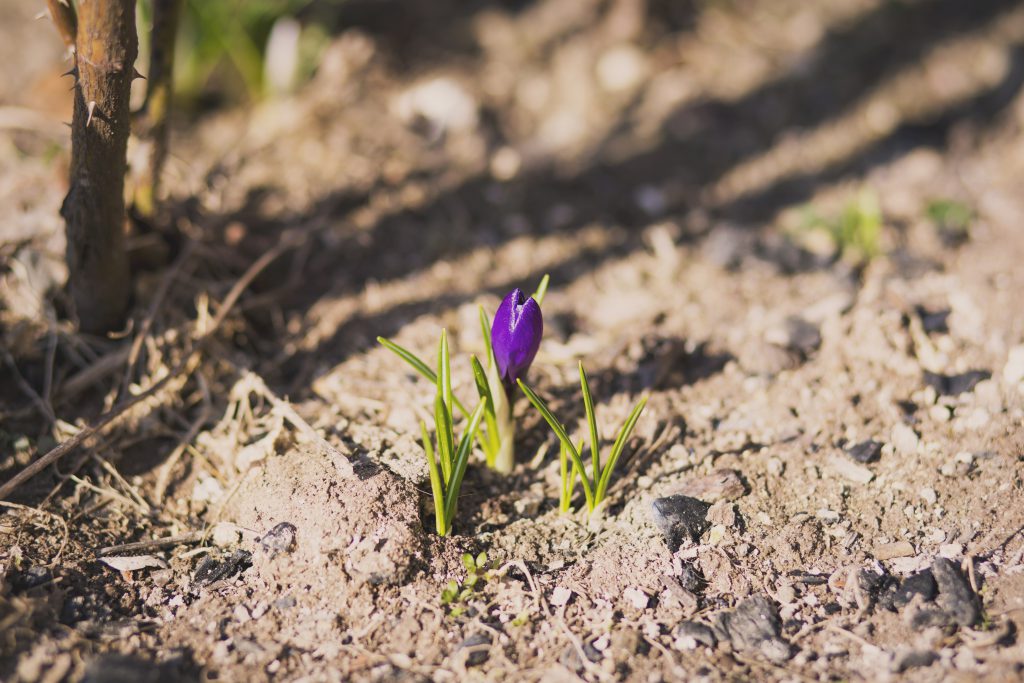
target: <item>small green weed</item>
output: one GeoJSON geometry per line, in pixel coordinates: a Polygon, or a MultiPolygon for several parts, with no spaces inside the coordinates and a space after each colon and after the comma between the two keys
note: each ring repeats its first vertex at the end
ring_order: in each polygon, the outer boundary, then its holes
{"type": "Polygon", "coordinates": [[[839,216],[830,218],[823,217],[812,206],[804,209],[802,229],[806,231],[822,231],[827,234],[844,260],[854,263],[863,263],[877,257],[881,252],[880,242],[882,227],[882,215],[877,194],[870,188],[865,187],[846,204],[839,216]]]}

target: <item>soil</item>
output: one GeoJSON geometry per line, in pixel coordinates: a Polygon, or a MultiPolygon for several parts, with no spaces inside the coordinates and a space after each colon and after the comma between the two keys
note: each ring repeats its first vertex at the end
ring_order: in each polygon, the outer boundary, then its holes
{"type": "Polygon", "coordinates": [[[118,403],[173,375],[155,394],[0,503],[0,679],[9,681],[828,680],[1017,680],[1024,676],[1024,303],[1024,93],[1024,6],[1007,0],[702,2],[540,0],[514,3],[346,3],[315,80],[286,98],[184,118],[174,132],[166,221],[133,237],[136,285],[133,327],[117,338],[78,335],[68,319],[60,207],[68,162],[59,42],[51,28],[7,1],[0,43],[11,49],[0,90],[0,196],[6,211],[0,248],[0,483],[118,403]],[[417,422],[429,416],[433,390],[374,340],[384,334],[428,357],[443,326],[452,339],[456,393],[473,392],[468,354],[482,351],[476,315],[514,287],[532,288],[546,272],[553,282],[544,303],[545,338],[529,380],[574,430],[583,426],[575,363],[586,361],[606,439],[642,394],[650,399],[600,513],[558,514],[558,448],[540,418],[520,399],[518,465],[509,477],[471,466],[451,538],[435,536],[417,422]],[[808,216],[838,217],[860,197],[877,198],[882,216],[877,256],[861,258],[808,227],[808,216]],[[673,495],[702,500],[696,525],[665,535],[654,501],[673,495]],[[198,343],[241,274],[277,244],[282,254],[258,272],[219,327],[198,343]],[[463,553],[487,555],[471,588],[463,553]],[[939,214],[936,199],[966,212],[964,221],[939,214]],[[454,602],[441,599],[450,581],[465,589],[454,602]]]}

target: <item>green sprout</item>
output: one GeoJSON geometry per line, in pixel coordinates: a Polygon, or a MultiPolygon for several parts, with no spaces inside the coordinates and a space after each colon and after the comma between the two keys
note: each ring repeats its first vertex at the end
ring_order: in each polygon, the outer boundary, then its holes
{"type": "Polygon", "coordinates": [[[460,616],[466,609],[458,604],[467,601],[474,593],[481,581],[485,581],[493,578],[493,571],[488,566],[488,558],[486,552],[481,552],[475,557],[469,553],[464,553],[462,557],[463,564],[467,571],[467,578],[460,583],[454,580],[449,581],[441,594],[441,604],[450,607],[450,615],[454,617],[460,616]]]}
{"type": "Polygon", "coordinates": [[[828,234],[832,242],[845,260],[855,263],[860,263],[873,259],[881,253],[880,239],[883,222],[877,194],[871,188],[863,188],[856,196],[847,203],[838,217],[828,219],[819,215],[809,206],[804,212],[804,229],[809,230],[821,230],[828,234]]]}
{"type": "Polygon", "coordinates": [[[450,533],[457,508],[459,494],[468,463],[472,443],[476,436],[486,405],[486,398],[482,400],[470,416],[462,438],[456,443],[453,425],[452,407],[454,399],[451,386],[450,359],[446,331],[442,330],[438,353],[437,370],[435,375],[436,395],[434,403],[435,431],[436,443],[432,444],[425,422],[420,422],[422,440],[427,460],[435,511],[436,530],[439,535],[446,536],[450,533]]]}
{"type": "Polygon", "coordinates": [[[963,242],[969,235],[969,228],[975,217],[972,208],[965,203],[950,199],[933,199],[926,205],[926,214],[939,233],[947,242],[958,243],[963,242]]]}
{"type": "Polygon", "coordinates": [[[619,430],[608,459],[602,467],[600,455],[600,438],[595,414],[593,397],[585,371],[581,360],[579,367],[581,387],[589,430],[591,461],[591,469],[589,478],[581,455],[582,441],[578,447],[574,445],[561,422],[555,417],[544,400],[520,379],[518,383],[530,402],[540,413],[559,439],[561,450],[560,458],[562,478],[560,508],[564,511],[569,509],[569,502],[577,475],[583,488],[588,511],[592,514],[605,498],[612,475],[628,440],[647,402],[647,397],[641,398],[619,430]],[[570,461],[573,467],[568,467],[570,461]]]}

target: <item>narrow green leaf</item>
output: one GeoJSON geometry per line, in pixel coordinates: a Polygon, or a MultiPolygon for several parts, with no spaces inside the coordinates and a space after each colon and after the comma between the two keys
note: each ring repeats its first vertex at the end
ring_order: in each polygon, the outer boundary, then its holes
{"type": "Polygon", "coordinates": [[[471,364],[479,397],[488,399],[486,414],[493,418],[495,414],[492,397],[492,391],[484,369],[476,356],[471,356],[471,364]]]}
{"type": "Polygon", "coordinates": [[[474,440],[486,407],[487,399],[481,399],[480,403],[474,411],[471,417],[460,442],[452,466],[452,471],[448,486],[446,499],[446,519],[454,520],[461,486],[467,467],[472,444],[474,440]]]}
{"type": "Polygon", "coordinates": [[[454,449],[453,443],[454,439],[451,417],[441,395],[439,393],[435,398],[435,428],[437,440],[437,449],[446,488],[446,499],[450,494],[450,487],[452,464],[452,457],[454,449]]]}
{"type": "Polygon", "coordinates": [[[548,288],[550,278],[548,274],[545,274],[542,278],[533,296],[533,298],[537,301],[538,305],[542,304],[548,288]]]}
{"type": "Polygon", "coordinates": [[[551,412],[546,403],[529,387],[520,379],[518,384],[531,403],[540,413],[562,443],[566,445],[567,451],[575,466],[579,469],[581,481],[589,510],[594,508],[594,492],[588,479],[584,475],[585,469],[580,454],[572,443],[564,428],[551,412]]]}
{"type": "Polygon", "coordinates": [[[616,439],[610,456],[604,470],[601,474],[597,492],[596,503],[600,503],[603,499],[606,492],[613,472],[621,455],[626,443],[636,424],[648,400],[645,396],[637,403],[621,429],[616,439]]]}
{"type": "Polygon", "coordinates": [[[500,439],[490,384],[483,368],[476,356],[471,356],[471,363],[478,394],[481,399],[487,399],[487,405],[484,415],[486,429],[482,429],[479,433],[479,440],[489,467],[493,467],[500,444],[500,439]]]}
{"type": "Polygon", "coordinates": [[[445,505],[443,484],[436,460],[434,450],[425,424],[422,420],[420,423],[423,446],[426,454],[431,485],[435,512],[436,529],[439,535],[444,536],[447,532],[447,526],[444,514],[445,505]]]}
{"type": "Polygon", "coordinates": [[[453,403],[452,398],[450,356],[446,330],[442,329],[438,355],[437,386],[438,393],[441,393],[445,404],[451,413],[453,403]]]}
{"type": "Polygon", "coordinates": [[[489,319],[482,305],[478,307],[482,335],[484,342],[487,359],[490,367],[494,363],[494,359],[489,319]]]}
{"type": "Polygon", "coordinates": [[[599,448],[599,437],[592,395],[588,379],[581,360],[578,365],[587,422],[589,429],[591,447],[592,471],[591,477],[594,484],[596,486],[601,475],[599,448]]]}
{"type": "MultiPolygon", "coordinates": [[[[437,376],[435,372],[428,367],[423,361],[410,351],[386,338],[382,337],[377,337],[377,341],[383,346],[397,355],[432,384],[436,384],[437,380],[437,376]]],[[[453,398],[455,408],[464,416],[468,416],[468,412],[457,398],[453,398]]]]}

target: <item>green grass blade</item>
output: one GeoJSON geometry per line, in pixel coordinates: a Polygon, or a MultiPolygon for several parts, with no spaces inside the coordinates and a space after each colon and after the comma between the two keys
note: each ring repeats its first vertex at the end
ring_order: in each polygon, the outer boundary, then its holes
{"type": "Polygon", "coordinates": [[[444,487],[439,471],[431,441],[425,423],[420,421],[422,441],[426,455],[434,503],[436,527],[437,533],[442,536],[446,536],[448,528],[446,523],[444,487]]]}
{"type": "Polygon", "coordinates": [[[546,403],[520,379],[518,384],[531,403],[540,413],[562,443],[566,445],[568,453],[574,464],[579,469],[581,481],[589,510],[595,506],[593,489],[585,474],[585,469],[580,455],[571,441],[564,428],[551,412],[546,403]]]}
{"type": "Polygon", "coordinates": [[[603,499],[606,492],[613,472],[629,437],[633,430],[648,400],[645,396],[637,403],[621,429],[616,439],[610,456],[600,477],[597,488],[596,503],[600,503],[603,499]]]}
{"type": "Polygon", "coordinates": [[[454,519],[460,489],[467,467],[472,444],[474,440],[487,404],[487,399],[483,398],[471,417],[459,444],[452,470],[452,474],[447,491],[446,510],[446,517],[449,521],[454,519]]]}
{"type": "Polygon", "coordinates": [[[481,430],[479,434],[481,446],[483,448],[488,466],[493,467],[500,444],[497,424],[489,381],[483,368],[476,356],[471,356],[471,363],[478,394],[481,399],[487,399],[487,405],[484,416],[486,430],[481,430]]]}
{"type": "Polygon", "coordinates": [[[490,325],[488,317],[482,305],[478,307],[482,336],[484,341],[486,356],[489,366],[495,364],[491,335],[490,325]]]}
{"type": "Polygon", "coordinates": [[[450,413],[453,406],[451,380],[450,356],[446,330],[442,328],[438,354],[437,387],[438,393],[442,395],[445,404],[448,408],[450,413]]]}
{"type": "Polygon", "coordinates": [[[598,431],[592,395],[588,379],[581,360],[578,365],[582,392],[589,430],[591,446],[592,472],[591,476],[595,486],[596,486],[601,475],[599,450],[600,444],[598,431]]]}
{"type": "Polygon", "coordinates": [[[444,402],[442,397],[439,393],[435,398],[435,425],[437,440],[437,449],[445,484],[449,485],[451,478],[453,447],[454,437],[450,412],[444,402]]]}
{"type": "MultiPolygon", "coordinates": [[[[437,384],[437,375],[427,364],[409,350],[386,338],[377,336],[377,340],[380,344],[394,353],[398,356],[432,384],[437,384]]],[[[454,407],[464,416],[468,417],[469,413],[464,407],[458,399],[453,397],[454,407]]]]}
{"type": "Polygon", "coordinates": [[[548,288],[550,278],[548,274],[545,274],[542,278],[533,296],[533,298],[537,301],[538,305],[542,304],[548,288]]]}

